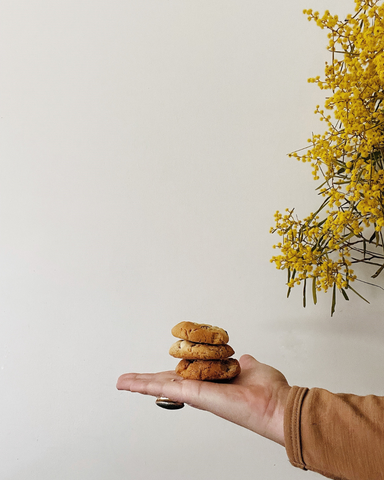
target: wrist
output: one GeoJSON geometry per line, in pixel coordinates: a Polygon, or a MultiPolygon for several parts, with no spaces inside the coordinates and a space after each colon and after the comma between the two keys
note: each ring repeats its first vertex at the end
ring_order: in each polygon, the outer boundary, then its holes
{"type": "Polygon", "coordinates": [[[292,387],[285,385],[280,388],[278,395],[278,399],[276,408],[273,416],[272,423],[271,428],[272,426],[273,437],[271,439],[285,447],[284,425],[284,421],[285,413],[288,397],[292,387]]]}

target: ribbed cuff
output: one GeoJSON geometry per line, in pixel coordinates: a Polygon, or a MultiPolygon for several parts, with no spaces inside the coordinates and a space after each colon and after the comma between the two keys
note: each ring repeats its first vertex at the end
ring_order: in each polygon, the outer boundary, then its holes
{"type": "Polygon", "coordinates": [[[285,447],[290,463],[294,466],[306,470],[306,467],[302,457],[301,436],[301,410],[303,401],[305,396],[308,391],[308,388],[293,386],[288,397],[284,417],[284,427],[285,447]]]}

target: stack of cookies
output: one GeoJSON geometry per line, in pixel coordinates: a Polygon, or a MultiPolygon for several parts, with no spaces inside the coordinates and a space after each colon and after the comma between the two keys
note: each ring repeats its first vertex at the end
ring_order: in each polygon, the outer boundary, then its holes
{"type": "Polygon", "coordinates": [[[205,324],[200,324],[184,321],[173,327],[171,333],[180,340],[173,344],[169,351],[170,355],[176,358],[182,359],[175,369],[176,373],[186,379],[214,381],[223,380],[229,380],[237,376],[241,371],[239,362],[236,359],[230,358],[235,352],[229,344],[228,346],[229,337],[227,332],[221,328],[205,324]]]}

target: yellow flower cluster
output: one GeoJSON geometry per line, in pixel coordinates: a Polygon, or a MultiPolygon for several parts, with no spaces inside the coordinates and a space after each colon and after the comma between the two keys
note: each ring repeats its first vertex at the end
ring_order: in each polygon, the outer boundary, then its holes
{"type": "Polygon", "coordinates": [[[345,289],[349,288],[357,293],[349,284],[357,278],[350,267],[352,263],[363,262],[380,266],[379,273],[384,269],[384,256],[366,249],[368,244],[383,249],[382,229],[384,225],[384,36],[384,5],[379,5],[379,0],[355,0],[355,12],[342,20],[326,11],[323,16],[311,10],[303,10],[305,14],[319,26],[328,30],[329,48],[333,61],[326,63],[324,80],[318,76],[308,81],[316,84],[322,89],[330,91],[322,109],[318,104],[315,112],[327,126],[325,133],[312,136],[304,153],[293,152],[290,156],[312,164],[315,181],[323,176],[323,182],[318,188],[325,199],[317,212],[301,221],[293,216],[293,209],[284,215],[277,212],[275,216],[276,227],[270,230],[282,236],[282,241],[274,247],[280,249],[281,254],[272,258],[278,269],[288,269],[288,288],[303,282],[305,289],[307,279],[312,278],[314,301],[317,289],[326,291],[331,287],[339,290],[348,299],[345,289]],[[318,217],[321,211],[323,218],[318,217]]]}
{"type": "Polygon", "coordinates": [[[285,216],[279,212],[275,213],[276,226],[274,230],[284,239],[273,247],[281,249],[281,255],[272,258],[278,269],[286,269],[290,272],[287,284],[290,288],[306,279],[313,279],[316,289],[326,291],[335,284],[339,289],[348,288],[348,283],[356,278],[351,268],[350,253],[343,245],[343,233],[350,220],[348,212],[335,212],[333,217],[329,216],[325,221],[320,222],[319,217],[313,214],[301,222],[293,217],[293,210],[287,210],[285,216]],[[337,254],[336,258],[331,258],[333,253],[337,254]]]}

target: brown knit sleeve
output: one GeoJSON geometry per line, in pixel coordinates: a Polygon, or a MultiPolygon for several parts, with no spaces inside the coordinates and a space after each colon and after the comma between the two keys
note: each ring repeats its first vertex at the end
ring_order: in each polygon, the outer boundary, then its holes
{"type": "Polygon", "coordinates": [[[287,455],[292,465],[304,469],[314,471],[334,480],[384,480],[384,397],[370,396],[359,396],[347,394],[333,394],[323,389],[316,388],[310,389],[299,387],[292,387],[289,395],[285,412],[284,425],[284,432],[287,455]]]}

